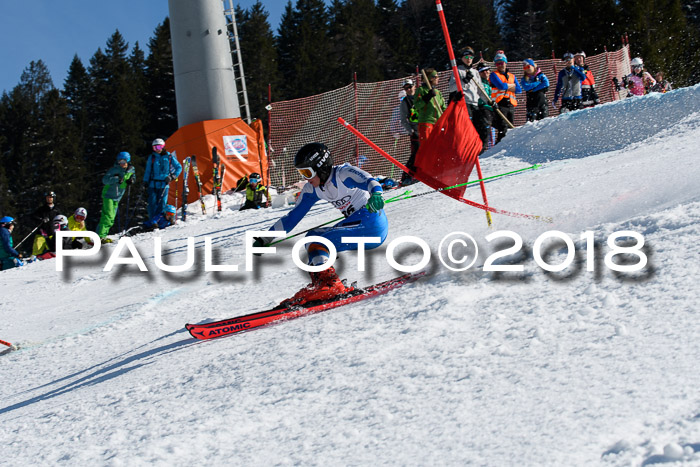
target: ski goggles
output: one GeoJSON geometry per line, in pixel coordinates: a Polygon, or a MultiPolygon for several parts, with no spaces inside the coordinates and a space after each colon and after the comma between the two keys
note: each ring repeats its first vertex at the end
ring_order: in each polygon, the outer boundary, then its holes
{"type": "Polygon", "coordinates": [[[165,146],[163,145],[153,145],[153,150],[157,152],[161,152],[162,150],[165,146]]]}
{"type": "Polygon", "coordinates": [[[81,222],[85,220],[85,216],[75,215],[74,217],[77,221],[81,222]]]}
{"type": "Polygon", "coordinates": [[[474,55],[470,54],[465,54],[464,53],[463,58],[469,59],[473,59],[474,57],[474,55]]]}
{"type": "Polygon", "coordinates": [[[249,183],[259,183],[260,181],[260,179],[256,178],[250,178],[249,181],[249,183]]]}
{"type": "Polygon", "coordinates": [[[313,168],[297,168],[297,169],[301,176],[308,180],[308,179],[312,179],[316,174],[316,173],[313,168]]]}

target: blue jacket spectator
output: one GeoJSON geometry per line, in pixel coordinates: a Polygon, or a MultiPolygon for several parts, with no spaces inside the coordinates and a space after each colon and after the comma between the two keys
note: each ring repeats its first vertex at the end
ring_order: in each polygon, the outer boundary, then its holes
{"type": "Polygon", "coordinates": [[[565,53],[562,60],[567,64],[559,73],[553,103],[555,105],[560,96],[562,100],[562,105],[560,109],[562,113],[583,108],[582,105],[582,82],[587,78],[584,68],[574,65],[574,56],[570,53],[565,53]]]}
{"type": "Polygon", "coordinates": [[[159,138],[152,142],[153,151],[147,160],[143,183],[147,191],[148,209],[149,219],[153,220],[158,215],[164,211],[167,202],[170,182],[178,178],[182,171],[182,167],[176,157],[165,149],[165,142],[159,138]]]}
{"type": "Polygon", "coordinates": [[[524,74],[520,81],[521,87],[526,93],[526,101],[527,117],[528,121],[533,121],[542,119],[548,117],[548,111],[546,94],[549,88],[549,81],[545,74],[537,67],[535,62],[531,59],[526,59],[523,64],[524,70],[524,74]]]}

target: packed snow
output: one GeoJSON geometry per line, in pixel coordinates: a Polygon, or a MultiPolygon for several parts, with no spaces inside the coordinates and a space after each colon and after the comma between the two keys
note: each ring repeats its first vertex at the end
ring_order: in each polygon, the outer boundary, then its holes
{"type": "MultiPolygon", "coordinates": [[[[362,286],[403,274],[390,266],[386,258],[388,243],[408,234],[426,241],[431,251],[427,277],[384,296],[221,339],[197,342],[184,329],[185,323],[207,322],[265,309],[294,294],[309,278],[290,259],[294,239],[278,244],[277,253],[255,258],[253,273],[245,270],[245,231],[264,230],[293,207],[282,198],[275,208],[239,212],[240,196],[225,196],[223,213],[203,216],[193,202],[186,222],[155,233],[142,234],[132,238],[149,271],[127,264],[103,270],[117,245],[104,246],[96,257],[65,259],[63,272],[57,272],[55,259],[0,273],[0,338],[21,347],[0,357],[0,464],[11,465],[285,465],[589,465],[620,466],[675,462],[700,466],[700,321],[698,317],[700,254],[700,85],[577,111],[520,127],[482,157],[481,166],[486,177],[541,163],[541,167],[487,182],[488,205],[499,209],[554,218],[552,223],[494,214],[490,230],[484,212],[434,192],[386,205],[391,230],[383,248],[367,253],[366,272],[359,272],[356,252],[341,253],[336,265],[341,276],[362,286]],[[456,273],[440,262],[438,249],[442,239],[455,231],[471,235],[480,249],[475,265],[456,273]],[[617,231],[637,232],[645,241],[642,249],[629,234],[616,241],[630,253],[611,257],[613,265],[635,265],[643,255],[649,260],[640,271],[614,272],[605,258],[613,251],[607,240],[617,231]],[[186,264],[188,239],[193,237],[195,265],[187,272],[164,272],[155,266],[153,238],[162,238],[165,264],[186,264]],[[515,245],[502,231],[522,240],[523,246],[494,264],[524,267],[522,272],[488,272],[484,267],[491,255],[515,245]],[[535,262],[536,253],[554,267],[568,260],[566,243],[542,234],[554,230],[571,239],[576,252],[571,265],[560,272],[549,272],[535,262]],[[239,272],[206,272],[204,249],[205,238],[211,238],[214,264],[239,265],[239,272]]],[[[340,216],[328,203],[317,204],[295,233],[340,216]]],[[[396,250],[397,261],[410,267],[424,257],[417,244],[405,243],[396,250]]],[[[475,185],[464,195],[480,203],[481,193],[475,185]]],[[[431,190],[419,183],[408,188],[418,195],[431,190]]],[[[407,189],[386,192],[387,199],[407,189]]],[[[458,247],[454,256],[471,253],[458,247]]]]}

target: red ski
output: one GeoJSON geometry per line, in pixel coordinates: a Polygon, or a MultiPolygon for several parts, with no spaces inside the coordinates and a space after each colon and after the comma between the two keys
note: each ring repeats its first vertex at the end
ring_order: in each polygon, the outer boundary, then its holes
{"type": "Polygon", "coordinates": [[[210,323],[200,324],[186,324],[185,327],[194,338],[202,340],[220,337],[260,327],[276,321],[296,318],[353,303],[386,293],[418,279],[426,273],[423,271],[418,273],[405,275],[361,289],[356,290],[324,302],[312,302],[301,306],[276,308],[210,323]]]}

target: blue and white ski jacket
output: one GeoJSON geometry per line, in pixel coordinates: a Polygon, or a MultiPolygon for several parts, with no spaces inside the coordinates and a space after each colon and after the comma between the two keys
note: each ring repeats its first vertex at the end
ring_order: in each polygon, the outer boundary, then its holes
{"type": "Polygon", "coordinates": [[[378,181],[365,171],[346,163],[342,165],[333,167],[330,175],[325,184],[316,188],[309,182],[304,186],[298,198],[294,209],[275,223],[269,230],[290,232],[309,211],[318,200],[326,200],[335,206],[346,218],[364,208],[372,193],[383,192],[382,188],[378,181]]]}

